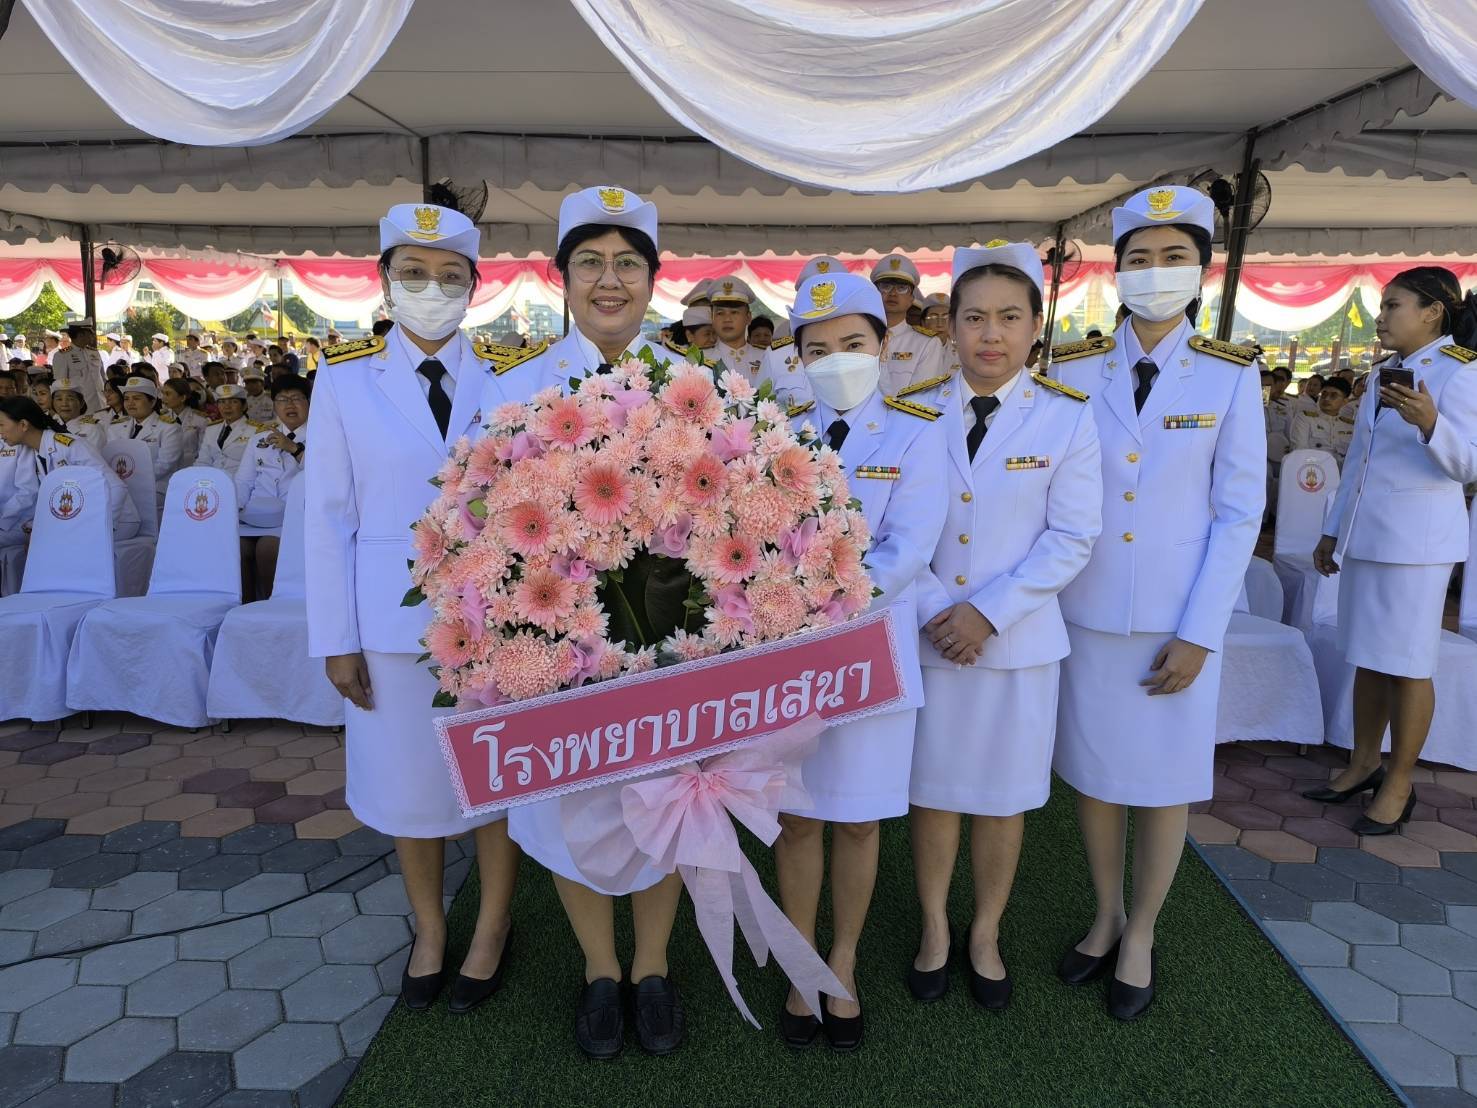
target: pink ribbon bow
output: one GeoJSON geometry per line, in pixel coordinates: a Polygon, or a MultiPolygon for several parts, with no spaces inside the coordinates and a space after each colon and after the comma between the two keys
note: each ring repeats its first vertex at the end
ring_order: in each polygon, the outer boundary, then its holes
{"type": "Polygon", "coordinates": [[[826,724],[813,714],[781,730],[738,749],[651,778],[599,787],[562,797],[562,822],[576,867],[597,889],[622,890],[646,865],[665,873],[679,872],[693,900],[698,926],[733,1002],[750,1024],[760,1026],[741,996],[733,970],[733,924],[737,922],[758,965],[765,965],[770,951],[813,1013],[820,1013],[819,993],[850,999],[850,994],[767,894],[758,875],[742,851],[732,820],[736,819],[768,845],[779,836],[778,810],[810,808],[812,801],[801,783],[801,766],[826,724]]]}

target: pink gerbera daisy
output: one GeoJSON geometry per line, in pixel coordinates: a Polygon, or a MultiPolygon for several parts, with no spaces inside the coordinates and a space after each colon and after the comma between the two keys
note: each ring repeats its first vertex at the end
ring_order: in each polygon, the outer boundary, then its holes
{"type": "Polygon", "coordinates": [[[706,426],[716,422],[722,411],[722,404],[711,381],[702,373],[684,373],[670,382],[660,395],[661,403],[671,412],[688,421],[706,426]]]}
{"type": "Polygon", "coordinates": [[[539,435],[553,446],[571,449],[581,446],[590,441],[593,431],[577,399],[573,397],[561,397],[538,414],[537,429],[539,435]]]}
{"type": "Polygon", "coordinates": [[[723,464],[718,457],[712,454],[701,454],[692,460],[684,472],[681,484],[683,497],[691,504],[697,507],[713,507],[721,499],[725,486],[725,473],[723,464]]]}
{"type": "Polygon", "coordinates": [[[726,584],[737,584],[753,573],[759,562],[759,551],[754,542],[740,535],[722,536],[714,542],[711,549],[711,572],[715,579],[726,584]]]}
{"type": "Polygon", "coordinates": [[[473,638],[471,630],[463,619],[450,618],[432,623],[427,634],[426,645],[436,663],[443,668],[458,668],[467,664],[473,653],[473,638]]]}
{"type": "Polygon", "coordinates": [[[813,486],[816,480],[817,472],[812,452],[803,446],[795,445],[780,451],[774,458],[770,466],[770,473],[779,486],[793,492],[799,492],[813,486]]]}
{"type": "Polygon", "coordinates": [[[550,515],[548,511],[533,501],[524,501],[515,505],[506,512],[500,522],[499,529],[503,541],[506,546],[525,557],[546,552],[551,539],[550,515]]]}
{"type": "Polygon", "coordinates": [[[615,466],[607,463],[596,463],[588,467],[576,480],[573,497],[576,508],[587,521],[599,526],[612,524],[620,520],[631,506],[635,496],[635,487],[628,475],[615,466]]]}
{"type": "Polygon", "coordinates": [[[557,629],[561,621],[567,619],[574,611],[576,594],[574,584],[549,568],[528,570],[514,590],[513,598],[522,622],[527,622],[551,632],[557,629]]]}

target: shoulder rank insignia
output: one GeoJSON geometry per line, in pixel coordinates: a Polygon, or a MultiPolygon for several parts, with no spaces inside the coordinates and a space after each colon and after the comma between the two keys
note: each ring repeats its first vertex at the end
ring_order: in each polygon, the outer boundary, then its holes
{"type": "Polygon", "coordinates": [[[1052,362],[1067,361],[1089,356],[1108,353],[1116,348],[1116,341],[1111,335],[1098,337],[1060,345],[1053,347],[1051,352],[1052,362]]]}
{"type": "Polygon", "coordinates": [[[1190,348],[1203,353],[1244,366],[1250,366],[1261,353],[1259,347],[1239,345],[1194,334],[1189,341],[1190,348]]]}
{"type": "Polygon", "coordinates": [[[72,437],[63,433],[58,432],[54,434],[54,441],[60,445],[65,446],[70,446],[74,441],[72,437]]]}
{"type": "Polygon", "coordinates": [[[911,325],[913,331],[931,338],[938,338],[939,332],[915,324],[911,325]]]}
{"type": "Polygon", "coordinates": [[[551,344],[551,340],[545,339],[542,343],[528,347],[513,347],[492,343],[476,343],[473,348],[477,357],[492,362],[494,375],[500,375],[532,359],[545,351],[551,344]]]}
{"type": "Polygon", "coordinates": [[[1470,363],[1477,359],[1477,353],[1460,345],[1451,344],[1440,348],[1440,352],[1456,359],[1465,364],[1470,363]]]}
{"type": "Polygon", "coordinates": [[[1069,386],[1055,379],[1039,373],[1034,373],[1030,376],[1038,385],[1061,394],[1075,400],[1084,402],[1090,399],[1088,394],[1069,386]]]}
{"type": "Polygon", "coordinates": [[[887,407],[930,421],[936,421],[941,415],[940,410],[914,401],[892,397],[885,397],[884,402],[887,407]]]}
{"type": "Polygon", "coordinates": [[[167,410],[161,409],[158,413],[160,421],[166,424],[174,424],[178,422],[175,416],[167,410]]]}
{"type": "Polygon", "coordinates": [[[805,413],[814,408],[815,400],[808,400],[803,403],[792,405],[787,409],[786,415],[791,418],[805,413]]]}
{"type": "Polygon", "coordinates": [[[898,391],[895,395],[899,397],[905,397],[926,391],[945,383],[951,379],[952,374],[944,374],[927,379],[908,386],[898,391]]]}
{"type": "Polygon", "coordinates": [[[333,345],[323,349],[322,354],[326,364],[336,364],[379,352],[385,348],[384,336],[371,336],[333,345]]]}
{"type": "Polygon", "coordinates": [[[701,349],[695,345],[684,348],[672,342],[663,342],[663,348],[696,365],[703,366],[708,364],[703,357],[701,349]]]}
{"type": "Polygon", "coordinates": [[[770,349],[779,349],[794,343],[794,337],[791,335],[779,339],[775,339],[771,344],[770,349]]]}
{"type": "Polygon", "coordinates": [[[892,466],[862,465],[854,468],[853,476],[860,479],[867,478],[894,481],[900,479],[900,467],[892,466]]]}
{"type": "Polygon", "coordinates": [[[83,424],[94,425],[98,422],[93,416],[88,415],[77,418],[77,422],[83,424]]]}

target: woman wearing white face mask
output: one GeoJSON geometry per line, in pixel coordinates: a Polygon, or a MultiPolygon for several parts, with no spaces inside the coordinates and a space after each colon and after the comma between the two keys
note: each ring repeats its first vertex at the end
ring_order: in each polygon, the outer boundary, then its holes
{"type": "Polygon", "coordinates": [[[310,654],[324,658],[328,678],[346,699],[347,802],[360,821],[395,838],[407,894],[416,915],[416,939],[402,980],[401,997],[411,1010],[427,1009],[439,991],[449,956],[442,900],[444,837],[475,832],[482,907],[449,1000],[452,1012],[468,1011],[498,988],[506,961],[509,910],[518,856],[501,817],[464,818],[457,805],[433,729],[435,679],[418,659],[429,614],[428,608],[400,606],[410,586],[411,528],[436,494],[430,483],[458,438],[478,433],[487,398],[517,401],[521,396],[500,394],[491,351],[473,345],[457,331],[475,284],[479,232],[463,214],[434,204],[395,206],[381,222],[381,272],[387,305],[397,325],[387,334],[327,347],[315,382],[305,474],[306,596],[310,654]]]}
{"type": "Polygon", "coordinates": [[[1148,1007],[1154,990],[1153,929],[1179,864],[1190,803],[1210,799],[1223,637],[1256,541],[1265,499],[1265,435],[1254,349],[1211,340],[1194,333],[1202,267],[1209,261],[1214,212],[1210,200],[1193,188],[1165,187],[1142,191],[1113,213],[1118,294],[1130,313],[1113,336],[1060,347],[1053,352],[1061,381],[1089,394],[1101,440],[1104,493],[1102,534],[1085,569],[1059,596],[1072,648],[1063,669],[1054,769],[1079,792],[1078,814],[1097,897],[1097,915],[1087,934],[1063,957],[1058,974],[1071,985],[1112,973],[1107,1009],[1115,1018],[1133,1019],[1148,1007]],[[1134,900],[1128,913],[1122,895],[1127,807],[1135,807],[1134,900]]]}
{"type": "Polygon", "coordinates": [[[887,317],[875,286],[860,276],[844,273],[811,278],[800,286],[789,318],[815,399],[790,410],[795,429],[819,427],[823,441],[838,453],[853,496],[860,500],[873,539],[864,560],[879,594],[873,604],[892,608],[907,697],[894,711],[830,728],[804,766],[804,782],[814,805],[805,811],[781,814],[782,832],[775,846],[781,906],[796,928],[814,945],[819,898],[825,874],[824,825],[834,824],[830,867],[833,931],[827,963],[856,1000],[825,999],[822,1013],[810,1013],[792,989],[779,1017],[780,1035],[793,1047],[812,1042],[823,1025],[831,1048],[848,1051],[862,1045],[863,1029],[855,956],[876,880],[880,820],[906,814],[915,718],[923,699],[916,640],[915,581],[936,547],[945,517],[945,504],[936,487],[947,461],[937,408],[884,396],[877,390],[887,317]]]}

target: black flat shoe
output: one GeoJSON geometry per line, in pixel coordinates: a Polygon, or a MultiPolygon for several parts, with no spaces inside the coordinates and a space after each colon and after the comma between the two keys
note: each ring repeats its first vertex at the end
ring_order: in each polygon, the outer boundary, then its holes
{"type": "Polygon", "coordinates": [[[1136,987],[1125,984],[1115,976],[1111,979],[1108,991],[1107,1008],[1109,1015],[1121,1021],[1132,1021],[1143,1015],[1148,1009],[1153,1001],[1157,974],[1157,952],[1151,952],[1151,973],[1150,982],[1147,987],[1136,987]]]}
{"type": "Polygon", "coordinates": [[[589,1058],[602,1060],[616,1057],[622,1050],[624,1043],[624,1013],[620,984],[611,978],[600,978],[583,986],[580,994],[575,1021],[575,1041],[580,1048],[589,1058]]]}
{"type": "Polygon", "coordinates": [[[792,1013],[782,1004],[778,1022],[779,1035],[786,1045],[795,1049],[803,1049],[810,1046],[815,1040],[821,1029],[821,1021],[811,1014],[797,1015],[792,1013]]]}
{"type": "Polygon", "coordinates": [[[849,1052],[858,1049],[863,1044],[864,1020],[862,1013],[852,1017],[838,1017],[831,1014],[825,995],[821,1000],[823,1028],[830,1048],[837,1052],[849,1052]]]}
{"type": "Polygon", "coordinates": [[[951,924],[949,947],[943,964],[936,969],[924,971],[910,965],[906,974],[906,983],[910,993],[916,1001],[927,1003],[942,999],[948,993],[949,983],[949,967],[957,941],[951,924]]]}
{"type": "Polygon", "coordinates": [[[1074,945],[1062,957],[1057,968],[1057,974],[1064,983],[1071,985],[1080,985],[1089,983],[1098,979],[1117,961],[1121,938],[1104,955],[1094,956],[1079,952],[1074,945]]]}
{"type": "Polygon", "coordinates": [[[646,1053],[659,1056],[673,1053],[684,1043],[686,1032],[685,1012],[676,987],[669,977],[650,975],[636,985],[634,997],[636,1030],[639,1044],[646,1053]]]}
{"type": "Polygon", "coordinates": [[[1415,792],[1413,788],[1401,814],[1394,823],[1384,823],[1372,819],[1362,814],[1352,827],[1354,833],[1364,836],[1376,836],[1392,834],[1411,819],[1416,802],[1415,792]]]}
{"type": "Polygon", "coordinates": [[[975,970],[966,945],[964,952],[964,959],[968,973],[969,984],[971,995],[976,1003],[987,1010],[1002,1011],[1007,1008],[1013,991],[1013,982],[1008,973],[1001,979],[986,978],[975,970]]]}
{"type": "Polygon", "coordinates": [[[420,976],[411,976],[408,972],[408,968],[402,973],[401,990],[401,999],[405,1007],[413,1011],[423,1011],[429,1009],[441,991],[445,977],[445,964],[448,950],[443,948],[442,968],[434,973],[420,976]]]}
{"type": "Polygon", "coordinates": [[[511,929],[505,939],[497,968],[489,978],[483,979],[469,977],[459,973],[452,985],[448,1003],[449,1011],[454,1014],[466,1014],[491,997],[501,986],[505,967],[508,961],[511,947],[511,929]]]}
{"type": "Polygon", "coordinates": [[[1340,804],[1365,791],[1377,791],[1382,786],[1385,776],[1385,767],[1381,765],[1363,781],[1346,790],[1339,790],[1325,786],[1302,791],[1301,795],[1305,798],[1323,803],[1340,804]]]}

